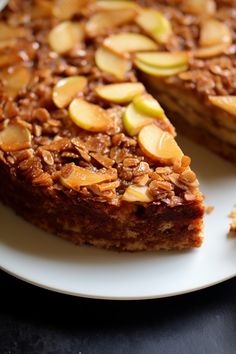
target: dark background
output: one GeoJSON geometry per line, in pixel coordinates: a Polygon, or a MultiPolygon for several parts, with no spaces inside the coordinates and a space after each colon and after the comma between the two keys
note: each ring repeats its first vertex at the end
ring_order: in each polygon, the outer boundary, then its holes
{"type": "Polygon", "coordinates": [[[14,278],[0,271],[0,354],[96,354],[120,354],[158,353],[165,354],[236,354],[236,278],[216,286],[190,294],[170,298],[144,301],[107,301],[78,298],[52,292],[32,286],[14,278]]]}

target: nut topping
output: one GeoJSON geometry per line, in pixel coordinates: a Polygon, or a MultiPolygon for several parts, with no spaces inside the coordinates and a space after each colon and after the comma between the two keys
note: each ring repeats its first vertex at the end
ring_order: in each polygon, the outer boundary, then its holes
{"type": "Polygon", "coordinates": [[[53,13],[58,19],[63,20],[67,20],[71,18],[80,11],[82,7],[86,5],[88,2],[88,0],[54,0],[53,13]]]}
{"type": "Polygon", "coordinates": [[[140,202],[147,203],[152,201],[153,199],[148,190],[148,186],[144,186],[130,185],[126,190],[122,198],[123,201],[132,202],[140,202]]]}

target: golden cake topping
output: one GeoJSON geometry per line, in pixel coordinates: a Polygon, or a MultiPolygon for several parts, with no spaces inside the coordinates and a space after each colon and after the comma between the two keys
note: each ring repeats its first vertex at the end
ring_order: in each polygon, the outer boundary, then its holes
{"type": "Polygon", "coordinates": [[[235,116],[236,116],[236,96],[209,96],[209,99],[211,103],[229,113],[235,116]]]}
{"type": "Polygon", "coordinates": [[[70,117],[75,124],[79,127],[88,131],[95,132],[106,132],[112,127],[113,123],[111,119],[106,110],[103,109],[97,105],[89,103],[84,100],[79,98],[75,98],[71,103],[69,107],[69,113],[70,117]]]}
{"type": "Polygon", "coordinates": [[[96,64],[98,68],[102,71],[113,75],[119,80],[124,80],[132,65],[131,61],[128,60],[114,53],[108,49],[102,46],[96,50],[95,57],[96,64]]]}
{"type": "Polygon", "coordinates": [[[142,51],[155,50],[157,49],[157,45],[154,41],[147,37],[141,34],[136,33],[124,32],[123,33],[115,34],[105,39],[104,43],[102,44],[108,48],[116,53],[121,54],[125,54],[138,51],[142,51]]]}
{"type": "Polygon", "coordinates": [[[131,185],[125,190],[124,196],[123,194],[122,199],[123,201],[132,202],[140,202],[147,203],[153,201],[153,199],[149,191],[147,186],[143,186],[131,185]]]}
{"type": "Polygon", "coordinates": [[[54,16],[61,20],[66,20],[71,18],[81,10],[88,2],[88,0],[54,0],[53,12],[54,16]]]}
{"type": "Polygon", "coordinates": [[[19,125],[15,124],[9,124],[5,129],[0,132],[0,147],[3,151],[8,152],[16,151],[24,149],[29,148],[31,144],[31,135],[28,129],[19,125]]]}
{"type": "Polygon", "coordinates": [[[79,43],[83,41],[84,37],[84,30],[82,24],[74,22],[66,21],[61,23],[52,29],[49,34],[48,39],[50,45],[53,51],[58,52],[56,53],[62,54],[67,52],[72,49],[79,43]]]}
{"type": "Polygon", "coordinates": [[[73,163],[66,165],[62,168],[61,175],[61,180],[62,184],[68,188],[74,189],[75,190],[79,190],[81,186],[88,186],[102,182],[115,180],[117,177],[113,170],[109,171],[110,170],[102,171],[104,170],[98,171],[94,171],[83,168],[79,166],[77,166],[73,163]]]}
{"type": "Polygon", "coordinates": [[[54,87],[52,95],[53,101],[56,106],[60,108],[63,108],[70,104],[72,100],[76,95],[84,90],[87,84],[87,78],[83,76],[72,76],[70,77],[64,78],[58,81],[56,85],[54,87]]]}
{"type": "Polygon", "coordinates": [[[154,160],[157,160],[167,165],[172,164],[175,159],[181,161],[183,155],[182,151],[179,147],[172,135],[165,131],[164,131],[154,124],[144,126],[141,130],[138,137],[139,144],[142,150],[146,155],[154,160]]]}
{"type": "Polygon", "coordinates": [[[135,96],[140,94],[144,92],[145,88],[142,83],[138,83],[134,82],[136,83],[122,83],[106,85],[97,87],[95,90],[98,96],[110,102],[112,102],[122,104],[130,102],[135,96]]]}
{"type": "Polygon", "coordinates": [[[136,19],[136,23],[148,34],[159,43],[167,43],[172,33],[172,30],[171,25],[169,21],[163,14],[156,10],[148,9],[143,9],[139,14],[137,18],[136,19]]]}

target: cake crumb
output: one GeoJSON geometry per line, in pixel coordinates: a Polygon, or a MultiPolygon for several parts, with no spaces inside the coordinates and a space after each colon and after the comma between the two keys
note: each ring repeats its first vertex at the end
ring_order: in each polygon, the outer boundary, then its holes
{"type": "Polygon", "coordinates": [[[206,206],[205,211],[206,214],[208,215],[212,213],[215,208],[214,206],[210,205],[208,206],[206,206]]]}
{"type": "Polygon", "coordinates": [[[232,234],[234,234],[236,237],[236,205],[235,207],[231,212],[229,215],[229,216],[231,220],[229,232],[232,234]]]}

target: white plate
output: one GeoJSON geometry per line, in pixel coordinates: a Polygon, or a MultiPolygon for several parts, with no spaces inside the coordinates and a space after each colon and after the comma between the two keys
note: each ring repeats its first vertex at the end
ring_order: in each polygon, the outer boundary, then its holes
{"type": "Polygon", "coordinates": [[[198,146],[182,138],[180,143],[184,148],[185,153],[189,153],[193,160],[193,166],[198,175],[202,189],[206,196],[206,205],[214,205],[215,209],[213,213],[205,217],[205,243],[200,249],[181,252],[138,253],[121,253],[99,250],[88,247],[79,247],[41,231],[14,215],[12,211],[0,205],[1,224],[0,231],[0,268],[24,280],[42,287],[64,293],[80,296],[110,299],[142,299],[163,297],[175,295],[193,291],[221,282],[236,275],[236,238],[227,237],[229,222],[228,215],[236,202],[236,167],[226,162],[198,146]]]}

